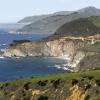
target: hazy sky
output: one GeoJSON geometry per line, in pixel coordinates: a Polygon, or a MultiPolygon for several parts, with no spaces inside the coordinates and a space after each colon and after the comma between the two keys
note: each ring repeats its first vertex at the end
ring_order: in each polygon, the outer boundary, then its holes
{"type": "Polygon", "coordinates": [[[93,6],[99,8],[100,8],[100,0],[0,0],[0,20],[1,24],[3,22],[15,22],[23,18],[24,17],[32,15],[36,15],[43,14],[52,13],[58,11],[66,11],[75,10],[85,7],[89,6],[93,6]]]}

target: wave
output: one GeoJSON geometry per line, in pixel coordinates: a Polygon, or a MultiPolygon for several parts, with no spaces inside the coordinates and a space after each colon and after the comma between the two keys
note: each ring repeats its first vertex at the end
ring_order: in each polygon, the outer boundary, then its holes
{"type": "Polygon", "coordinates": [[[58,68],[56,69],[60,69],[63,68],[59,65],[55,64],[54,67],[58,68]]]}
{"type": "Polygon", "coordinates": [[[7,44],[2,44],[4,46],[7,44]]]}
{"type": "Polygon", "coordinates": [[[54,67],[58,69],[62,69],[66,71],[70,71],[73,72],[73,69],[72,68],[68,66],[69,67],[66,66],[54,64],[56,65],[54,67]]]}
{"type": "Polygon", "coordinates": [[[8,44],[0,44],[0,46],[6,46],[8,44]]]}
{"type": "Polygon", "coordinates": [[[70,70],[70,69],[66,67],[62,67],[62,69],[67,70],[67,71],[70,70]]]}
{"type": "Polygon", "coordinates": [[[6,57],[0,56],[0,59],[4,59],[6,57]]]}
{"type": "Polygon", "coordinates": [[[56,63],[54,67],[56,67],[58,69],[69,70],[69,68],[65,67],[61,66],[63,65],[58,65],[56,63]]]}

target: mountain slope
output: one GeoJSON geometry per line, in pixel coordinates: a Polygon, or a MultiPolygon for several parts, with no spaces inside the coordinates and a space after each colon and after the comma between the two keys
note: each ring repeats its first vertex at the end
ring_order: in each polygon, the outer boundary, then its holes
{"type": "Polygon", "coordinates": [[[100,17],[94,16],[90,17],[89,20],[93,22],[97,27],[100,27],[100,17]]]}
{"type": "Polygon", "coordinates": [[[41,15],[39,16],[32,16],[26,17],[20,20],[18,23],[33,23],[38,20],[45,18],[50,15],[41,15]]]}
{"type": "Polygon", "coordinates": [[[64,24],[64,25],[57,30],[54,35],[58,36],[56,35],[61,36],[71,35],[75,36],[78,35],[76,36],[81,36],[94,35],[98,33],[100,33],[100,28],[95,25],[94,22],[91,21],[90,18],[82,18],[84,19],[79,19],[71,22],[69,23],[64,24]]]}
{"type": "Polygon", "coordinates": [[[26,17],[20,20],[18,23],[34,23],[35,21],[42,20],[44,18],[55,15],[67,15],[73,13],[73,11],[59,11],[61,12],[56,12],[52,14],[45,15],[41,15],[33,16],[26,17]]]}
{"type": "Polygon", "coordinates": [[[52,40],[57,39],[62,37],[73,36],[75,37],[78,36],[76,37],[83,36],[81,37],[93,35],[100,34],[100,26],[99,28],[100,24],[100,17],[89,17],[87,18],[81,18],[70,22],[63,25],[59,28],[57,29],[55,33],[51,35],[46,38],[43,39],[46,40],[52,40]]]}
{"type": "Polygon", "coordinates": [[[82,9],[67,15],[64,15],[60,14],[62,15],[56,14],[58,15],[52,15],[42,19],[35,21],[35,22],[28,25],[27,25],[21,29],[17,31],[22,32],[26,32],[33,33],[31,32],[42,33],[48,33],[52,34],[53,33],[60,27],[64,24],[77,19],[82,18],[86,18],[90,16],[100,16],[100,10],[93,7],[89,7],[82,9]]]}

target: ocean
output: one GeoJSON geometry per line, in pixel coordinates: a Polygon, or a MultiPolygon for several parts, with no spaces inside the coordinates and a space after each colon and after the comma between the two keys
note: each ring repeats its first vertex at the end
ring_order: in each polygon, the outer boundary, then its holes
{"type": "MultiPolygon", "coordinates": [[[[20,59],[12,58],[6,58],[0,57],[0,82],[8,81],[9,80],[13,80],[26,77],[35,76],[41,76],[53,74],[64,72],[66,71],[58,65],[66,64],[66,60],[57,58],[50,57],[52,58],[33,57],[21,58],[20,59]]],[[[16,34],[10,34],[6,31],[3,30],[5,29],[1,30],[0,31],[0,49],[2,49],[6,47],[14,40],[20,40],[24,39],[33,40],[37,40],[42,38],[47,37],[47,35],[35,34],[24,34],[20,35],[16,34]]]]}

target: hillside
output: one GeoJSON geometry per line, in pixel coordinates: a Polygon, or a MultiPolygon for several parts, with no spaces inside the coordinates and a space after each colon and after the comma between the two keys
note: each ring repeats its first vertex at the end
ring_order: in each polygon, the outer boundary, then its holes
{"type": "Polygon", "coordinates": [[[43,38],[43,40],[48,40],[46,41],[51,40],[58,39],[58,38],[70,36],[74,37],[78,37],[83,36],[81,37],[86,37],[91,35],[92,36],[93,35],[100,34],[100,26],[99,28],[100,24],[100,17],[93,16],[91,17],[85,18],[81,18],[70,22],[63,25],[59,28],[57,29],[55,33],[51,35],[46,38],[43,38]]]}
{"type": "Polygon", "coordinates": [[[91,45],[87,45],[84,47],[79,49],[84,52],[96,52],[96,54],[90,55],[87,56],[83,58],[77,66],[79,69],[77,70],[83,71],[87,70],[100,69],[100,41],[99,41],[96,43],[91,45]]]}
{"type": "MultiPolygon", "coordinates": [[[[67,23],[62,26],[56,31],[54,35],[59,36],[57,37],[61,36],[60,37],[68,35],[77,36],[83,36],[94,35],[98,33],[100,33],[100,28],[97,26],[95,25],[98,24],[99,26],[99,21],[97,24],[95,20],[92,21],[91,19],[93,18],[90,17],[88,18],[86,18],[75,20],[71,22],[67,23]]],[[[100,22],[100,19],[99,20],[100,22]]]]}
{"type": "Polygon", "coordinates": [[[90,17],[89,20],[93,22],[96,26],[100,27],[100,17],[94,16],[90,17]]]}
{"type": "Polygon", "coordinates": [[[55,15],[67,15],[73,13],[72,11],[63,11],[59,12],[56,12],[52,14],[44,15],[31,16],[27,17],[24,18],[17,22],[20,23],[34,23],[35,21],[42,20],[44,18],[55,15]]]}
{"type": "Polygon", "coordinates": [[[88,56],[83,59],[78,66],[79,66],[79,70],[83,71],[86,70],[100,69],[100,52],[99,54],[88,56]]]}
{"type": "Polygon", "coordinates": [[[42,19],[36,21],[28,25],[26,25],[26,26],[19,30],[17,31],[20,32],[24,32],[33,33],[31,32],[42,33],[53,34],[56,30],[64,24],[77,19],[82,18],[86,18],[90,16],[100,16],[100,10],[93,7],[86,7],[88,8],[84,8],[80,10],[73,12],[67,15],[63,14],[55,14],[42,19]]]}
{"type": "Polygon", "coordinates": [[[53,75],[41,77],[33,77],[20,80],[10,81],[3,83],[0,84],[0,100],[100,100],[100,70],[97,70],[93,71],[82,72],[74,73],[65,73],[53,75]]]}
{"type": "Polygon", "coordinates": [[[22,19],[19,21],[17,22],[20,23],[33,23],[38,20],[40,20],[49,16],[51,15],[40,15],[38,16],[32,16],[26,17],[22,19]]]}

